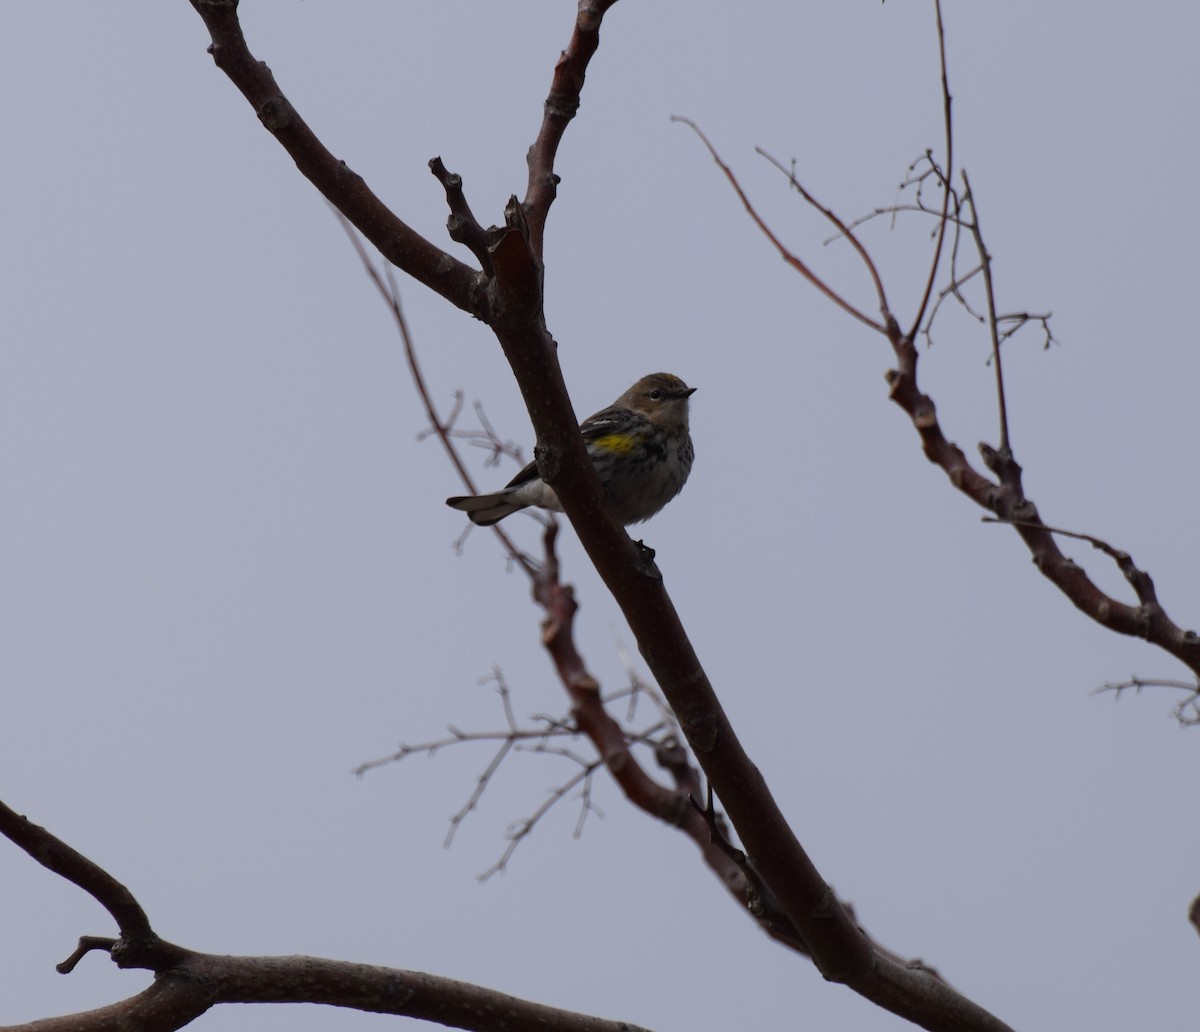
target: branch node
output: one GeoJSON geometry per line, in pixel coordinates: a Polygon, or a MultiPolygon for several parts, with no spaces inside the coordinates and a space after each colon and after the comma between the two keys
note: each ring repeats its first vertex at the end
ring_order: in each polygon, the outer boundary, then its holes
{"type": "Polygon", "coordinates": [[[912,420],[915,427],[921,431],[930,429],[937,425],[936,409],[931,399],[925,398],[923,402],[915,407],[912,414],[912,420]]]}
{"type": "Polygon", "coordinates": [[[275,133],[289,128],[293,121],[293,110],[290,104],[284,96],[278,95],[263,102],[257,110],[257,116],[268,131],[275,133]]]}
{"type": "Polygon", "coordinates": [[[1036,507],[1034,503],[1028,499],[1022,498],[1012,507],[1012,519],[1016,522],[1032,524],[1036,524],[1040,523],[1040,518],[1036,507]]]}
{"type": "Polygon", "coordinates": [[[635,544],[638,551],[637,561],[641,574],[658,581],[664,580],[662,574],[655,562],[656,551],[639,539],[635,544]]]}

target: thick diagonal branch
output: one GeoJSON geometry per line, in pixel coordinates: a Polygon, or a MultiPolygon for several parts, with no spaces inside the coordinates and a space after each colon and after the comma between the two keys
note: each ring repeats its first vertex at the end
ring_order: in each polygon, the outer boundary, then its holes
{"type": "Polygon", "coordinates": [[[218,66],[246,98],[262,123],[291,156],[301,173],[394,265],[463,310],[487,322],[483,276],[433,244],[397,217],[346,164],[330,153],[283,94],[267,65],[252,56],[240,27],[236,4],[214,0],[189,0],[204,21],[213,41],[209,50],[218,66]]]}

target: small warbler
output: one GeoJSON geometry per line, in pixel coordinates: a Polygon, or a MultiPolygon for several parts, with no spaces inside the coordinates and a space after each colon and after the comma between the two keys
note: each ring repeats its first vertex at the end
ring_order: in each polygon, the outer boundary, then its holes
{"type": "MultiPolygon", "coordinates": [[[[690,474],[694,453],[688,426],[689,399],[696,389],[669,373],[654,373],[641,378],[611,405],[585,420],[580,427],[589,455],[607,495],[614,517],[625,526],[651,518],[679,493],[690,474]]],[[[494,493],[447,498],[447,506],[466,512],[473,523],[486,527],[529,505],[559,512],[563,510],[553,489],[539,477],[536,462],[525,466],[503,490],[494,493]]]]}

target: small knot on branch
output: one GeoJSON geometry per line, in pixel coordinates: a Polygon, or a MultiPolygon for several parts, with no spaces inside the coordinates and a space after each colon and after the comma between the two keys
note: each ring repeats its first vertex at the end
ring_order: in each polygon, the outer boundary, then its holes
{"type": "Polygon", "coordinates": [[[561,452],[559,448],[539,441],[534,448],[534,457],[538,472],[540,478],[547,483],[552,483],[559,475],[561,467],[561,452]]]}
{"type": "Polygon", "coordinates": [[[1012,508],[1012,516],[1013,522],[1025,524],[1040,524],[1040,518],[1035,504],[1028,499],[1021,498],[1012,508]]]}
{"type": "Polygon", "coordinates": [[[663,581],[663,576],[655,561],[656,551],[639,539],[634,543],[638,552],[637,561],[640,572],[644,575],[654,580],[663,581]]]}
{"type": "Polygon", "coordinates": [[[264,127],[273,133],[289,128],[292,124],[293,110],[286,98],[280,94],[266,101],[259,107],[257,114],[264,127]]]}
{"type": "Polygon", "coordinates": [[[706,714],[686,720],[687,738],[697,753],[708,753],[715,747],[718,735],[718,727],[715,718],[711,715],[706,714]]]}
{"type": "Polygon", "coordinates": [[[606,10],[611,4],[611,0],[606,3],[599,3],[594,0],[581,0],[578,9],[576,27],[578,32],[594,33],[598,31],[606,10]]]}

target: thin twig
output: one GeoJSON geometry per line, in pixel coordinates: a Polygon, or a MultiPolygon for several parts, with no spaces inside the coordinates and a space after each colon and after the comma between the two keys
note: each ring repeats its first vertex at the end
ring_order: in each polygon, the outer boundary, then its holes
{"type": "Polygon", "coordinates": [[[848,240],[864,264],[875,288],[881,313],[886,321],[890,316],[890,310],[881,277],[873,260],[850,226],[826,206],[821,203],[805,188],[796,175],[794,165],[790,168],[786,167],[762,148],[756,147],[756,152],[788,177],[789,183],[807,203],[821,213],[838,231],[838,237],[848,240]]]}
{"type": "Polygon", "coordinates": [[[970,227],[980,260],[984,284],[987,309],[987,323],[991,340],[996,385],[999,422],[999,451],[1006,456],[1012,456],[1000,346],[1001,341],[999,332],[990,255],[983,240],[977,207],[966,169],[961,172],[964,185],[964,203],[970,206],[970,227]]]}
{"type": "Polygon", "coordinates": [[[574,775],[565,783],[552,790],[547,798],[534,812],[531,816],[518,822],[511,827],[508,836],[509,842],[500,859],[485,871],[477,876],[479,881],[486,881],[494,874],[504,870],[515,851],[523,840],[532,833],[541,819],[576,786],[589,780],[601,764],[598,760],[587,765],[574,775]]]}
{"type": "MultiPolygon", "coordinates": [[[[935,9],[943,108],[943,122],[946,153],[946,169],[940,175],[942,190],[942,209],[935,250],[923,294],[907,336],[910,340],[915,338],[923,319],[936,281],[947,229],[952,191],[951,184],[953,177],[953,141],[952,98],[949,87],[944,26],[940,0],[935,0],[935,9]]],[[[937,167],[930,156],[931,169],[937,167]]]]}
{"type": "Polygon", "coordinates": [[[757,212],[731,168],[724,162],[715,148],[695,122],[683,116],[671,116],[671,121],[686,125],[697,135],[740,199],[747,213],[785,261],[795,269],[819,291],[854,318],[878,332],[885,332],[884,325],[870,317],[849,302],[824,282],[806,263],[787,248],[757,212]]]}
{"type": "MultiPolygon", "coordinates": [[[[334,207],[333,212],[345,232],[369,277],[392,314],[402,339],[406,359],[412,380],[424,408],[429,425],[440,441],[448,457],[469,493],[478,493],[475,484],[452,441],[450,425],[441,419],[431,398],[417,359],[415,348],[401,303],[399,289],[389,266],[380,274],[348,220],[334,207]]],[[[500,526],[491,527],[510,558],[532,576],[535,567],[529,557],[518,548],[500,526]]],[[[452,414],[457,415],[457,404],[452,414]]]]}
{"type": "Polygon", "coordinates": [[[1117,549],[1101,539],[1088,534],[1049,526],[1039,520],[1033,521],[984,516],[982,522],[1006,524],[1019,527],[1035,528],[1060,536],[1067,537],[1086,542],[1112,559],[1133,588],[1142,606],[1160,610],[1153,581],[1150,575],[1136,566],[1127,552],[1117,549]]]}
{"type": "MultiPolygon", "coordinates": [[[[895,204],[884,207],[875,208],[869,213],[862,215],[847,223],[849,229],[855,229],[885,215],[895,217],[902,214],[911,213],[922,214],[941,221],[943,217],[940,212],[930,209],[919,202],[911,204],[895,204]]],[[[830,235],[822,240],[822,245],[828,245],[842,238],[843,234],[839,232],[830,235]]],[[[956,223],[958,219],[956,215],[945,215],[945,219],[952,224],[956,223]]]]}
{"type": "Polygon", "coordinates": [[[1181,726],[1186,727],[1200,726],[1200,680],[1189,682],[1172,679],[1154,679],[1140,678],[1135,675],[1125,682],[1109,682],[1094,690],[1092,694],[1110,691],[1114,693],[1114,698],[1119,699],[1122,692],[1132,690],[1139,694],[1144,687],[1160,687],[1183,691],[1188,694],[1173,707],[1173,715],[1181,726]]]}

